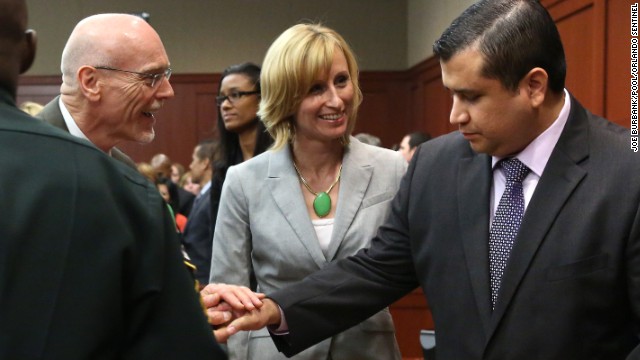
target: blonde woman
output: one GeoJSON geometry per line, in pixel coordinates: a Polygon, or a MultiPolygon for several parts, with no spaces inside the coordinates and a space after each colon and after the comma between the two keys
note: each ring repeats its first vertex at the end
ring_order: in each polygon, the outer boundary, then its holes
{"type": "MultiPolygon", "coordinates": [[[[261,77],[262,90],[259,115],[274,140],[274,146],[268,151],[228,170],[223,189],[214,237],[211,282],[249,286],[254,274],[258,292],[269,293],[299,281],[332,261],[352,255],[367,245],[390,210],[390,202],[397,190],[406,168],[405,160],[396,152],[364,144],[351,137],[362,95],[358,83],[358,68],[351,49],[342,37],[334,31],[321,25],[301,24],[289,28],[272,44],[265,57],[261,77]]],[[[293,359],[400,359],[391,315],[386,309],[367,320],[296,355],[293,359]]],[[[242,332],[230,338],[229,347],[231,357],[243,359],[284,359],[273,344],[267,329],[249,332],[246,346],[233,338],[245,336],[242,332]]]]}

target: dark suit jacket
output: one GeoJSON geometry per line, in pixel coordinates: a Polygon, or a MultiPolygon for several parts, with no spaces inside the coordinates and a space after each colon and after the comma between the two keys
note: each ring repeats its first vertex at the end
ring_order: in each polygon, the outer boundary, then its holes
{"type": "Polygon", "coordinates": [[[183,240],[184,248],[190,258],[192,263],[196,266],[195,277],[202,284],[207,284],[209,281],[209,274],[211,266],[212,246],[213,236],[211,232],[211,211],[209,189],[207,192],[200,195],[191,211],[183,236],[183,240]]]}
{"type": "Polygon", "coordinates": [[[314,274],[302,283],[269,295],[283,308],[291,335],[274,338],[281,351],[291,355],[330,335],[361,321],[420,285],[424,288],[434,318],[438,359],[623,359],[637,346],[640,309],[640,155],[631,151],[628,131],[589,113],[573,98],[570,116],[529,204],[504,274],[500,298],[491,312],[488,250],[491,176],[491,156],[475,153],[458,132],[425,143],[416,153],[392,206],[392,213],[373,241],[370,249],[314,274]]]}
{"type": "MultiPolygon", "coordinates": [[[[67,132],[70,132],[65,122],[58,103],[60,95],[58,96],[47,104],[42,110],[36,117],[46,122],[67,132]]],[[[137,169],[135,162],[128,156],[124,153],[115,147],[111,151],[111,156],[116,159],[122,162],[135,169],[137,169]]]]}
{"type": "Polygon", "coordinates": [[[179,186],[177,186],[178,192],[178,212],[184,215],[184,216],[189,217],[192,210],[193,205],[195,197],[192,193],[186,190],[179,186]]]}
{"type": "Polygon", "coordinates": [[[137,172],[111,159],[92,145],[34,119],[16,108],[9,94],[0,88],[0,201],[4,210],[0,220],[0,359],[225,359],[215,343],[190,277],[183,264],[174,225],[156,189],[137,172]]]}

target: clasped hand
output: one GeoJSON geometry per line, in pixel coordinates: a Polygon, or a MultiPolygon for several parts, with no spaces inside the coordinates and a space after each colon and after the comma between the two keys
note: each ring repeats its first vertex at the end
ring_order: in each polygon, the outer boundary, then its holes
{"type": "Polygon", "coordinates": [[[200,293],[206,312],[209,323],[215,326],[214,334],[216,339],[219,343],[225,343],[230,336],[240,331],[257,330],[269,325],[276,325],[280,323],[280,311],[276,304],[269,299],[265,299],[265,294],[255,293],[246,287],[219,283],[212,283],[203,288],[200,293]]]}

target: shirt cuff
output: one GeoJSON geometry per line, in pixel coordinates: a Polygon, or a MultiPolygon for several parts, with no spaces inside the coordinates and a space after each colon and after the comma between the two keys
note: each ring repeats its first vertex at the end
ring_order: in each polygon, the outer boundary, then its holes
{"type": "Polygon", "coordinates": [[[280,324],[277,328],[275,325],[271,325],[267,327],[269,332],[274,335],[278,336],[287,335],[289,334],[289,330],[288,327],[284,313],[282,309],[279,305],[276,304],[280,313],[280,324]]]}

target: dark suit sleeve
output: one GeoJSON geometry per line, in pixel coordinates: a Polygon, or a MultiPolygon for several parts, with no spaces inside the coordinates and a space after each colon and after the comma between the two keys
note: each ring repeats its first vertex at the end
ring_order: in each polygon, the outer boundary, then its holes
{"type": "MultiPolygon", "coordinates": [[[[155,194],[149,194],[151,208],[155,215],[153,221],[156,225],[148,228],[148,236],[141,237],[146,243],[140,244],[139,251],[129,264],[132,272],[131,291],[133,307],[131,311],[130,334],[131,347],[127,350],[127,358],[197,359],[214,355],[216,359],[227,358],[216,344],[199,300],[199,296],[194,287],[194,283],[184,266],[174,225],[165,205],[157,201],[155,194]]],[[[147,187],[147,191],[153,191],[152,187],[147,187]]]]}
{"type": "Polygon", "coordinates": [[[211,232],[210,199],[209,194],[203,194],[201,199],[196,204],[192,210],[183,235],[184,248],[188,255],[192,263],[196,266],[195,275],[196,279],[202,284],[207,284],[209,281],[209,275],[211,266],[212,248],[213,236],[211,232]]]}
{"type": "MultiPolygon", "coordinates": [[[[636,325],[640,324],[640,200],[638,203],[638,208],[633,225],[631,229],[628,247],[629,249],[629,262],[627,266],[629,270],[630,286],[629,291],[631,300],[631,304],[635,317],[634,321],[636,325]]],[[[626,358],[630,360],[640,358],[640,344],[626,358]]]]}
{"type": "Polygon", "coordinates": [[[286,355],[291,356],[333,335],[357,324],[381,310],[408,293],[418,286],[412,257],[410,239],[410,227],[407,221],[407,210],[410,190],[415,168],[412,164],[400,185],[400,189],[393,201],[390,216],[380,228],[369,249],[363,249],[354,256],[340,260],[309,276],[300,283],[268,295],[282,307],[289,329],[289,336],[272,336],[277,348],[286,355]]]}

